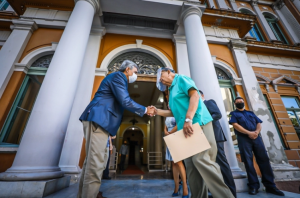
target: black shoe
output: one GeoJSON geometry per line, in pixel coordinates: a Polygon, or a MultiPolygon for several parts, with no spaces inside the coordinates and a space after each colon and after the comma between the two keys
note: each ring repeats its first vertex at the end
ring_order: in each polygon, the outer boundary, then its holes
{"type": "Polygon", "coordinates": [[[248,194],[249,193],[251,195],[256,195],[258,193],[258,189],[253,188],[249,188],[248,194]]]}
{"type": "Polygon", "coordinates": [[[275,187],[266,187],[266,192],[269,193],[281,196],[285,196],[285,194],[277,188],[275,187]]]}
{"type": "Polygon", "coordinates": [[[111,180],[111,177],[103,177],[104,180],[111,180]]]}

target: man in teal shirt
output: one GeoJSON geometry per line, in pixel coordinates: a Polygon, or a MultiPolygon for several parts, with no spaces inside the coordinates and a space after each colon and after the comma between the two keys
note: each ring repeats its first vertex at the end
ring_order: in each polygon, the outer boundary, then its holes
{"type": "MultiPolygon", "coordinates": [[[[175,74],[174,71],[168,68],[162,68],[157,71],[157,86],[161,91],[165,91],[166,87],[169,86],[169,105],[171,110],[165,110],[157,109],[154,114],[166,117],[170,117],[174,116],[179,130],[183,129],[186,138],[192,137],[193,133],[192,124],[197,123],[201,126],[209,143],[210,143],[211,148],[207,150],[185,159],[186,171],[192,195],[192,198],[208,198],[208,189],[209,189],[214,198],[234,198],[230,190],[224,182],[219,166],[216,162],[217,148],[212,125],[212,117],[201,99],[197,88],[193,80],[187,76],[175,74]]],[[[188,197],[187,195],[182,197],[188,197]]]]}

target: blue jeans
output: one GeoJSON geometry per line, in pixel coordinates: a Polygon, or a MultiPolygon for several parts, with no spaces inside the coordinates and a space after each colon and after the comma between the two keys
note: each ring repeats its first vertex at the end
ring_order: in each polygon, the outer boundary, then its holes
{"type": "Polygon", "coordinates": [[[262,183],[263,183],[265,187],[275,187],[274,178],[273,172],[270,163],[269,158],[267,154],[266,149],[264,145],[261,137],[259,136],[254,140],[251,139],[247,136],[240,136],[242,135],[238,136],[238,144],[241,156],[242,161],[244,162],[248,177],[248,186],[251,188],[259,189],[260,185],[258,179],[253,163],[253,153],[254,155],[257,163],[261,172],[262,176],[262,183]]]}

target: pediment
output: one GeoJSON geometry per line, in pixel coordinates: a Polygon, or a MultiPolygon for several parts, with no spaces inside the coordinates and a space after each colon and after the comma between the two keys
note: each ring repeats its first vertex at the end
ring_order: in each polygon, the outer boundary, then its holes
{"type": "Polygon", "coordinates": [[[260,74],[255,73],[257,80],[259,83],[269,84],[271,81],[270,79],[260,74]]]}
{"type": "Polygon", "coordinates": [[[272,84],[277,85],[289,85],[300,86],[300,82],[298,82],[298,81],[287,76],[283,75],[284,76],[281,76],[277,78],[272,81],[272,84]]]}

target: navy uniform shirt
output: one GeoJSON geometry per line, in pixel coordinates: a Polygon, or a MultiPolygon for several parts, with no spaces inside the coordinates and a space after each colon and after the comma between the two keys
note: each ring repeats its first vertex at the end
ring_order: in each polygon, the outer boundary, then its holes
{"type": "MultiPolygon", "coordinates": [[[[262,123],[262,121],[251,111],[244,110],[244,111],[235,110],[230,113],[230,118],[229,122],[230,124],[237,123],[247,130],[250,131],[255,131],[256,129],[257,123],[262,123]]],[[[245,134],[241,133],[235,129],[234,130],[236,135],[241,136],[248,136],[245,134]]]]}

